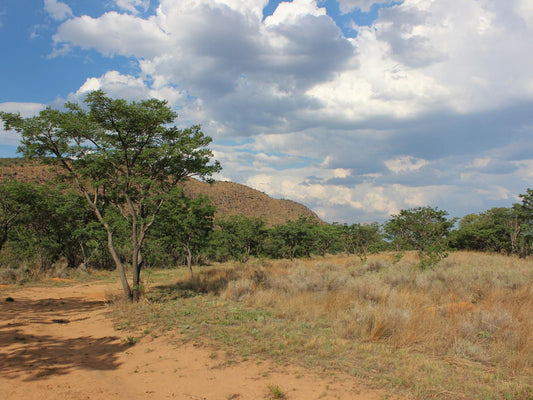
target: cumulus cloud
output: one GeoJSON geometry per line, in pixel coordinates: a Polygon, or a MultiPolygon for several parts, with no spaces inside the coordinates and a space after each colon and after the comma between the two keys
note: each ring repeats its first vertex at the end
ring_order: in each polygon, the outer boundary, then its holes
{"type": "Polygon", "coordinates": [[[121,55],[137,57],[143,74],[150,77],[158,87],[177,84],[187,88],[193,96],[202,98],[205,105],[217,120],[230,125],[236,130],[242,131],[242,126],[235,124],[235,113],[230,111],[238,109],[245,115],[257,117],[259,125],[282,123],[283,111],[303,107],[296,102],[308,102],[300,96],[304,90],[318,82],[326,80],[353,55],[353,48],[332,19],[324,14],[326,10],[313,5],[314,1],[304,0],[281,4],[271,17],[262,21],[262,9],[267,3],[263,1],[225,1],[177,2],[162,0],[156,15],[144,19],[135,16],[110,12],[96,18],[85,16],[69,20],[60,26],[54,38],[57,44],[67,43],[85,48],[93,48],[107,55],[121,55]]]}
{"type": "Polygon", "coordinates": [[[70,19],[61,24],[53,38],[56,44],[70,43],[87,49],[95,48],[106,55],[118,55],[141,57],[154,57],[164,51],[167,37],[165,33],[155,22],[153,18],[146,20],[127,14],[120,14],[114,11],[105,14],[98,18],[93,18],[87,15],[70,19]]]}
{"type": "Polygon", "coordinates": [[[54,19],[60,21],[67,19],[73,15],[71,8],[66,4],[62,2],[55,0],[44,0],[44,7],[46,12],[54,19]]]}
{"type": "Polygon", "coordinates": [[[533,91],[533,45],[529,39],[533,31],[533,7],[529,0],[462,0],[459,7],[456,0],[401,1],[339,0],[340,11],[347,14],[356,9],[369,12],[373,4],[380,4],[379,16],[370,26],[358,27],[356,38],[345,37],[336,22],[316,0],[283,1],[270,16],[262,17],[267,0],[161,0],[154,15],[142,16],[150,2],[142,0],[114,0],[124,13],[112,11],[98,17],[80,16],[63,21],[53,38],[57,49],[78,47],[97,51],[110,57],[123,56],[136,60],[140,71],[136,76],[115,70],[89,79],[70,97],[78,98],[90,90],[101,88],[112,95],[126,98],[147,97],[166,98],[187,122],[202,123],[205,131],[219,143],[231,139],[232,145],[217,144],[214,152],[225,168],[220,178],[242,182],[275,196],[292,198],[315,208],[327,220],[383,219],[405,207],[448,204],[455,215],[481,207],[512,198],[511,194],[531,185],[531,175],[527,173],[531,151],[533,91]]]}
{"type": "Polygon", "coordinates": [[[333,118],[350,118],[355,120],[375,115],[392,115],[402,118],[411,118],[436,109],[450,109],[458,113],[466,113],[496,108],[510,104],[518,97],[531,99],[533,95],[532,79],[527,69],[533,65],[533,58],[523,50],[532,46],[527,42],[528,28],[518,22],[518,16],[509,11],[509,7],[494,1],[481,2],[464,0],[459,7],[451,0],[420,1],[406,0],[402,4],[380,10],[380,17],[373,26],[359,29],[359,35],[353,42],[358,51],[359,68],[339,72],[333,80],[315,86],[307,93],[323,104],[323,113],[333,118]],[[521,59],[518,63],[510,65],[511,59],[521,59]]]}
{"type": "Polygon", "coordinates": [[[97,78],[95,77],[87,79],[77,92],[71,95],[71,98],[81,98],[90,92],[102,89],[106,91],[110,96],[123,98],[130,100],[148,97],[150,92],[144,81],[140,78],[129,75],[123,75],[116,71],[109,71],[101,77],[97,78]]]}

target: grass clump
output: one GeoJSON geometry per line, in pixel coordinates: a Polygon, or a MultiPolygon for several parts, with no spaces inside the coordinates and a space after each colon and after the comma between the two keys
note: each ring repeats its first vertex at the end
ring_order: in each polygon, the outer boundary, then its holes
{"type": "Polygon", "coordinates": [[[285,394],[280,388],[278,385],[270,385],[269,387],[270,399],[282,399],[280,400],[286,399],[286,395],[285,394]]]}

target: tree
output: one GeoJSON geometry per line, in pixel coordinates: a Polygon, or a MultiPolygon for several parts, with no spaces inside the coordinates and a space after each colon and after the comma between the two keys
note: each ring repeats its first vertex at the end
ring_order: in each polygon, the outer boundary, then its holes
{"type": "Polygon", "coordinates": [[[372,245],[380,243],[382,239],[379,230],[379,226],[377,223],[363,224],[356,223],[351,225],[346,224],[342,226],[341,236],[345,251],[349,254],[354,254],[358,255],[362,262],[366,262],[368,254],[372,245]]]}
{"type": "Polygon", "coordinates": [[[80,249],[84,248],[86,241],[91,239],[86,227],[93,219],[83,198],[77,193],[62,186],[42,185],[35,185],[31,204],[31,209],[28,213],[24,226],[20,226],[16,246],[26,248],[29,254],[39,255],[41,271],[45,269],[62,257],[66,259],[68,267],[74,267],[80,264],[83,260],[80,256],[80,249]]]}
{"type": "Polygon", "coordinates": [[[384,226],[386,237],[394,243],[398,249],[414,249],[418,251],[421,260],[420,266],[424,268],[434,265],[441,259],[447,256],[447,252],[448,243],[447,238],[455,222],[455,219],[447,219],[448,212],[427,206],[403,210],[397,215],[393,215],[389,221],[384,226]]]}
{"type": "Polygon", "coordinates": [[[517,222],[517,216],[512,208],[499,207],[490,209],[480,214],[469,214],[463,217],[459,222],[459,228],[451,233],[450,238],[451,244],[454,248],[481,251],[485,251],[504,252],[509,254],[515,251],[516,246],[517,222]]]}
{"type": "Polygon", "coordinates": [[[11,180],[0,183],[0,251],[7,241],[10,233],[16,226],[28,220],[28,213],[32,210],[31,200],[34,196],[35,189],[33,184],[11,180]]]}
{"type": "Polygon", "coordinates": [[[145,239],[169,193],[180,181],[189,176],[208,177],[221,169],[218,162],[211,163],[212,153],[207,147],[212,140],[203,134],[198,125],[183,130],[170,125],[177,116],[164,101],[153,99],[129,103],[125,100],[106,97],[102,90],[89,93],[85,101],[88,111],[75,103],[65,103],[65,111],[47,108],[34,117],[23,119],[20,114],[0,113],[6,129],[14,129],[22,134],[20,151],[27,157],[58,164],[66,173],[66,177],[74,181],[107,234],[108,249],[119,273],[125,295],[129,300],[138,300],[142,259],[141,250],[145,239]],[[115,248],[115,227],[108,215],[113,212],[121,217],[128,225],[131,250],[130,260],[133,272],[132,286],[130,287],[125,270],[125,266],[115,248]]]}
{"type": "Polygon", "coordinates": [[[206,246],[209,234],[213,230],[215,209],[207,196],[201,195],[194,198],[186,196],[181,188],[177,188],[172,191],[169,199],[163,206],[157,217],[156,224],[152,233],[153,239],[159,243],[161,249],[166,253],[179,252],[173,256],[183,255],[190,272],[192,278],[193,275],[192,265],[194,259],[198,257],[202,248],[206,246]]]}
{"type": "Polygon", "coordinates": [[[338,246],[340,234],[340,229],[339,225],[335,224],[327,224],[317,223],[312,226],[311,230],[311,234],[313,239],[314,245],[314,249],[319,255],[324,256],[328,253],[335,251],[338,246]]]}
{"type": "Polygon", "coordinates": [[[313,249],[314,240],[313,235],[313,229],[316,225],[317,221],[305,216],[300,216],[297,220],[293,221],[289,220],[284,224],[278,224],[269,230],[268,246],[269,256],[288,258],[292,260],[297,257],[309,257],[313,249]]]}
{"type": "Polygon", "coordinates": [[[94,220],[89,208],[82,197],[61,185],[39,184],[15,181],[5,181],[0,184],[0,251],[3,245],[8,239],[19,260],[29,261],[38,260],[41,271],[62,257],[66,259],[69,267],[76,266],[87,259],[80,257],[80,248],[82,254],[86,254],[87,244],[93,239],[93,235],[87,228],[94,220]]]}
{"type": "Polygon", "coordinates": [[[522,257],[529,255],[533,250],[533,189],[527,189],[525,194],[521,194],[518,196],[522,199],[522,203],[513,204],[513,210],[517,216],[517,220],[513,227],[514,229],[516,240],[516,252],[522,257]]]}
{"type": "Polygon", "coordinates": [[[220,227],[221,235],[217,235],[218,243],[226,247],[232,258],[241,262],[246,262],[253,255],[257,255],[260,253],[266,233],[265,223],[263,219],[259,217],[248,217],[240,215],[235,215],[225,218],[221,218],[215,222],[220,227]]]}

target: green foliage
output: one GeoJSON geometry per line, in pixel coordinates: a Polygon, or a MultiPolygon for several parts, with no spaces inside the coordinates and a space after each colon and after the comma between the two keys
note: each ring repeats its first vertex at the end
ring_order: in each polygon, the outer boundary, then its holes
{"type": "Polygon", "coordinates": [[[411,249],[418,250],[420,258],[420,267],[424,269],[434,265],[443,258],[447,256],[448,242],[448,236],[455,222],[455,219],[447,219],[448,212],[427,206],[403,210],[397,215],[393,215],[389,221],[384,226],[386,237],[393,242],[398,250],[407,250],[411,249]]]}
{"type": "Polygon", "coordinates": [[[318,222],[302,215],[297,221],[289,221],[285,224],[279,224],[270,229],[268,237],[265,246],[267,252],[271,257],[280,258],[287,258],[292,260],[298,257],[309,257],[313,249],[314,240],[313,233],[318,222]]]}
{"type": "Polygon", "coordinates": [[[278,385],[270,385],[269,387],[270,395],[270,399],[286,399],[286,395],[285,394],[280,388],[278,385]]]}
{"type": "Polygon", "coordinates": [[[372,251],[373,246],[377,246],[381,243],[382,239],[379,226],[377,223],[363,224],[356,223],[351,225],[344,224],[342,227],[341,236],[344,251],[349,254],[355,254],[359,256],[362,262],[366,262],[368,253],[372,251]]]}
{"type": "Polygon", "coordinates": [[[98,237],[102,235],[103,231],[100,226],[94,224],[94,217],[84,199],[78,194],[61,186],[43,185],[13,181],[5,181],[0,184],[0,223],[3,235],[2,239],[3,243],[9,243],[9,248],[2,253],[2,264],[7,265],[11,264],[9,258],[16,259],[18,264],[35,264],[38,270],[31,272],[45,271],[61,258],[67,261],[67,267],[75,267],[81,264],[87,265],[91,264],[96,265],[105,257],[98,245],[98,237]]]}
{"type": "Polygon", "coordinates": [[[533,189],[527,189],[525,194],[520,194],[519,196],[522,200],[522,204],[513,204],[513,210],[516,214],[518,223],[515,228],[516,242],[515,252],[522,257],[532,254],[533,250],[533,189]]]}
{"type": "Polygon", "coordinates": [[[30,222],[31,219],[29,215],[32,210],[32,206],[35,189],[33,184],[26,183],[15,181],[5,181],[0,183],[0,251],[7,241],[10,234],[18,227],[26,223],[30,222]]]}
{"type": "Polygon", "coordinates": [[[242,262],[246,262],[251,256],[256,256],[260,255],[266,235],[265,221],[261,218],[252,218],[239,215],[234,215],[225,218],[217,219],[216,224],[220,229],[212,238],[212,242],[214,246],[220,249],[226,249],[228,255],[235,260],[242,262]]]}
{"type": "Polygon", "coordinates": [[[329,253],[336,252],[341,248],[341,227],[336,224],[321,224],[317,223],[311,225],[310,233],[313,241],[313,248],[312,252],[322,256],[324,256],[329,253]]]}
{"type": "Polygon", "coordinates": [[[146,246],[149,254],[147,258],[157,262],[157,256],[165,255],[173,265],[181,259],[185,260],[192,273],[192,265],[208,243],[208,237],[213,229],[215,208],[207,197],[202,195],[192,198],[186,196],[181,188],[176,188],[169,193],[169,198],[162,207],[156,219],[153,230],[146,246]]]}
{"type": "Polygon", "coordinates": [[[451,247],[462,250],[487,251],[505,253],[510,254],[515,252],[516,244],[516,234],[519,227],[518,217],[515,211],[511,208],[493,208],[479,214],[469,214],[465,216],[460,220],[458,229],[453,231],[450,237],[451,247]]]}
{"type": "Polygon", "coordinates": [[[135,345],[139,340],[139,339],[133,336],[129,335],[126,338],[122,339],[122,342],[131,346],[135,345]]]}

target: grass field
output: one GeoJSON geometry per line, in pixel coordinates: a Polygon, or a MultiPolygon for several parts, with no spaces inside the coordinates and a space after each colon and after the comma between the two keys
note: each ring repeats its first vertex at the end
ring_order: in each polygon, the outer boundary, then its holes
{"type": "Polygon", "coordinates": [[[392,254],[373,255],[365,264],[355,257],[331,257],[294,261],[253,261],[246,264],[226,264],[198,268],[193,280],[185,269],[146,272],[147,292],[141,304],[128,304],[118,301],[112,306],[118,329],[129,329],[147,335],[162,335],[177,329],[185,339],[216,346],[226,351],[228,362],[253,357],[269,359],[279,363],[300,365],[329,374],[360,377],[374,386],[420,399],[533,399],[533,261],[495,255],[460,252],[452,254],[434,268],[422,271],[416,267],[418,261],[413,253],[396,262],[392,254]]]}

